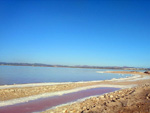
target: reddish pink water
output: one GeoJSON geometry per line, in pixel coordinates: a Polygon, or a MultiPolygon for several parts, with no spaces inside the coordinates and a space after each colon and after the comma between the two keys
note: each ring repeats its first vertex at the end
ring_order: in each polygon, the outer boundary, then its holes
{"type": "Polygon", "coordinates": [[[76,101],[76,100],[91,96],[104,94],[105,93],[111,92],[120,89],[118,88],[92,88],[94,89],[90,89],[77,92],[67,94],[59,96],[57,96],[46,98],[36,100],[27,102],[25,103],[13,105],[4,107],[0,107],[0,113],[29,113],[38,111],[42,111],[58,105],[64,104],[70,102],[76,101]]]}

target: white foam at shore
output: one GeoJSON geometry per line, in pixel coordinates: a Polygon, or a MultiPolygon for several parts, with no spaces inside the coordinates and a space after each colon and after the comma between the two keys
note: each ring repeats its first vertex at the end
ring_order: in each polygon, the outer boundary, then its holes
{"type": "Polygon", "coordinates": [[[0,102],[0,107],[5,106],[12,105],[20,103],[27,102],[29,101],[38,99],[43,98],[55,96],[57,96],[69,93],[77,92],[83,90],[94,88],[103,87],[107,87],[122,88],[126,88],[136,86],[134,85],[109,85],[104,84],[100,85],[96,85],[84,87],[82,87],[70,90],[61,91],[50,93],[46,93],[38,95],[31,96],[27,97],[20,98],[11,100],[3,101],[0,102]]]}

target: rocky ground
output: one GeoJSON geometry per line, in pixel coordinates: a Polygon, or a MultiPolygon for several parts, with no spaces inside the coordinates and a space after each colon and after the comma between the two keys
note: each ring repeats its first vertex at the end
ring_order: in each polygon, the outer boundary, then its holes
{"type": "Polygon", "coordinates": [[[124,89],[107,94],[97,97],[93,97],[82,102],[75,103],[73,104],[60,107],[59,107],[55,109],[48,110],[42,113],[150,113],[150,84],[148,83],[147,83],[143,85],[139,85],[138,87],[128,88],[130,89],[124,89]]]}

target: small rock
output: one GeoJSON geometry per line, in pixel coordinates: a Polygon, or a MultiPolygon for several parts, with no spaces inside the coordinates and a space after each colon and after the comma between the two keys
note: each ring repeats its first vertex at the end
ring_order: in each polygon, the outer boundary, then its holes
{"type": "Polygon", "coordinates": [[[146,97],[149,101],[150,99],[150,93],[146,95],[148,96],[146,97]]]}
{"type": "Polygon", "coordinates": [[[150,71],[146,71],[143,73],[150,74],[150,71]]]}
{"type": "Polygon", "coordinates": [[[113,95],[110,95],[110,98],[113,98],[113,95]]]}
{"type": "Polygon", "coordinates": [[[99,96],[102,98],[104,98],[104,95],[101,95],[103,96],[99,96]]]}
{"type": "Polygon", "coordinates": [[[119,91],[119,93],[122,93],[122,91],[119,91]]]}
{"type": "Polygon", "coordinates": [[[66,113],[67,113],[67,110],[65,109],[61,112],[66,113]]]}
{"type": "Polygon", "coordinates": [[[81,109],[85,110],[87,108],[85,106],[81,109]]]}

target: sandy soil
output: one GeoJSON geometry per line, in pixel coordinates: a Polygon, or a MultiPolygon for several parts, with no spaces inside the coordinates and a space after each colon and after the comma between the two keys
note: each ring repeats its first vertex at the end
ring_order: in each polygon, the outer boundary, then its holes
{"type": "MultiPolygon", "coordinates": [[[[142,79],[145,77],[149,77],[150,75],[142,72],[131,72],[123,71],[120,71],[116,72],[106,72],[109,73],[116,73],[127,74],[131,74],[142,75],[135,78],[133,77],[125,79],[119,80],[107,80],[103,81],[87,82],[82,82],[68,83],[52,85],[45,85],[37,86],[31,87],[33,86],[24,87],[20,87],[4,88],[4,87],[0,89],[0,101],[3,101],[15,99],[19,98],[26,97],[43,94],[46,93],[50,93],[54,92],[70,90],[72,89],[85,87],[89,86],[100,85],[135,85],[141,85],[146,83],[150,83],[150,79],[144,78],[146,79],[142,79]]],[[[90,100],[85,100],[89,102],[88,106],[98,106],[93,108],[92,109],[87,107],[84,109],[80,109],[85,106],[87,105],[77,103],[75,104],[62,107],[58,107],[57,109],[53,110],[45,111],[48,112],[52,112],[52,111],[56,113],[64,112],[66,113],[74,110],[78,112],[84,113],[82,112],[88,112],[93,113],[94,111],[92,110],[94,109],[96,110],[95,113],[97,113],[98,108],[96,107],[101,106],[99,105],[103,103],[99,102],[98,102],[101,103],[96,105],[92,103],[92,99],[88,99],[90,100]],[[78,105],[82,106],[78,109],[76,109],[76,106],[80,106],[78,105]],[[72,106],[70,107],[68,109],[68,106],[72,106]]],[[[119,97],[120,100],[122,98],[123,100],[127,98],[125,98],[119,97]]],[[[127,95],[130,96],[131,96],[129,92],[127,95]]],[[[127,94],[123,91],[125,91],[127,90],[122,91],[125,93],[122,94],[127,94]]],[[[108,107],[103,104],[104,106],[108,108],[108,107]]],[[[145,98],[149,98],[147,97],[142,97],[145,98]]],[[[148,88],[150,87],[148,86],[146,87],[148,88]]],[[[146,95],[147,95],[146,91],[144,94],[146,93],[146,95]]],[[[118,92],[117,95],[119,96],[118,92]]],[[[128,96],[127,99],[128,97],[130,101],[130,99],[128,96]]],[[[96,100],[95,103],[97,103],[97,102],[96,100]]],[[[144,86],[145,89],[146,86],[144,86]]],[[[146,90],[142,91],[144,92],[146,90]]],[[[106,113],[108,113],[107,110],[106,113]]],[[[130,88],[129,91],[130,93],[130,88]]],[[[140,92],[139,95],[141,94],[140,92]]],[[[143,87],[142,85],[141,87],[143,87]]],[[[138,89],[137,87],[136,89],[138,89]]],[[[139,92],[138,90],[137,92],[139,92]]],[[[100,98],[99,96],[98,98],[100,98]]],[[[122,107],[121,105],[120,107],[122,107]]],[[[77,112],[73,112],[75,113],[77,112]]]]}

